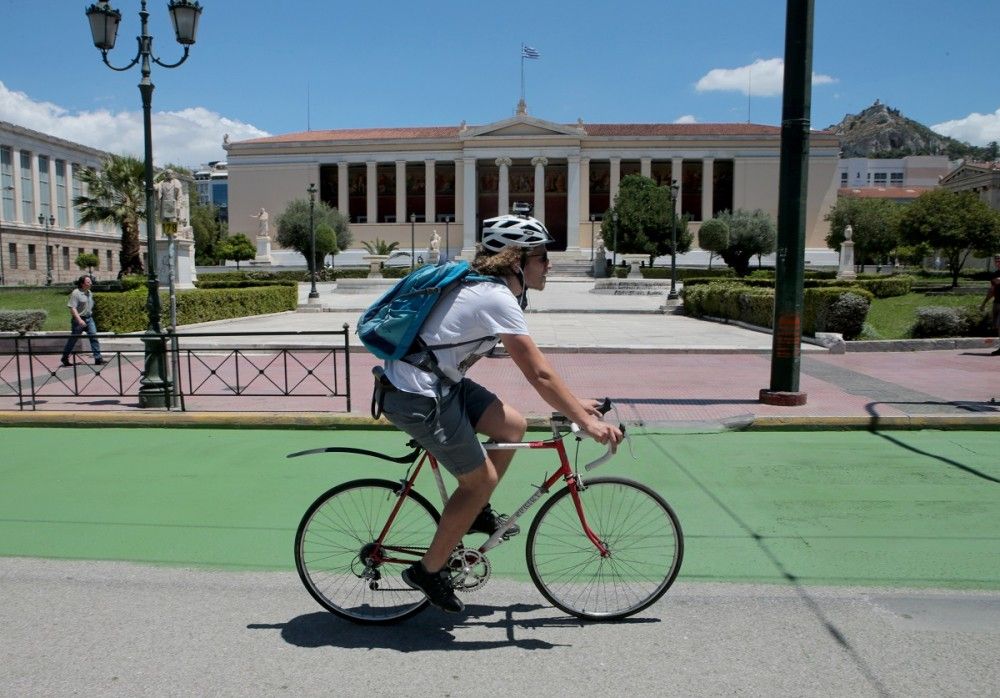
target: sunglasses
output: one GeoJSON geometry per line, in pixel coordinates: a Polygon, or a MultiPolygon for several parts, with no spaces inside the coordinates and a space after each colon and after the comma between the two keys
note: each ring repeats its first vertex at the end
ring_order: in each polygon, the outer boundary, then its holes
{"type": "Polygon", "coordinates": [[[543,264],[547,264],[549,261],[547,250],[541,254],[537,254],[527,255],[527,258],[539,258],[543,264]]]}

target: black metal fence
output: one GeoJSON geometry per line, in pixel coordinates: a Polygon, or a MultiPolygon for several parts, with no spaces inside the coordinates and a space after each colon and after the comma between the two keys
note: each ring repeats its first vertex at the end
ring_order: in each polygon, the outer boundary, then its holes
{"type": "MultiPolygon", "coordinates": [[[[168,409],[246,411],[351,411],[349,329],[346,323],[340,331],[206,332],[163,333],[159,336],[165,344],[168,380],[162,400],[168,409]]],[[[21,334],[0,336],[0,409],[37,410],[40,406],[64,408],[115,409],[138,406],[138,395],[145,369],[143,335],[98,334],[104,363],[96,364],[91,360],[86,335],[81,335],[68,366],[61,364],[62,347],[71,334],[21,334]]]]}

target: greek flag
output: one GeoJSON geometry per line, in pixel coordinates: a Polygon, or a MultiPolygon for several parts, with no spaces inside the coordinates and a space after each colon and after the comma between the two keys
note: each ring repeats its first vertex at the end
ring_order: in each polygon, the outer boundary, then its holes
{"type": "Polygon", "coordinates": [[[522,44],[522,57],[532,59],[540,59],[540,53],[534,48],[522,44]]]}

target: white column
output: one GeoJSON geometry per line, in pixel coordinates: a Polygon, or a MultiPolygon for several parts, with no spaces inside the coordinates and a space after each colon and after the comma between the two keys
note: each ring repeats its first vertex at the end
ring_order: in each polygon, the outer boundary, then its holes
{"type": "Polygon", "coordinates": [[[21,180],[20,151],[12,147],[12,163],[14,207],[14,221],[22,221],[21,188],[21,180]]]}
{"type": "Polygon", "coordinates": [[[570,155],[567,160],[567,252],[580,256],[580,232],[579,228],[580,218],[580,201],[581,177],[580,156],[570,155]]]}
{"type": "Polygon", "coordinates": [[[366,175],[366,223],[371,224],[377,222],[377,163],[372,161],[368,161],[366,175]]]}
{"type": "Polygon", "coordinates": [[[651,177],[651,157],[640,157],[640,172],[641,176],[647,177],[651,177]]]}
{"type": "Polygon", "coordinates": [[[436,221],[436,192],[435,169],[435,160],[429,158],[425,163],[425,220],[432,223],[436,221]]]}
{"type": "Polygon", "coordinates": [[[548,162],[547,158],[540,156],[532,158],[531,163],[535,167],[534,176],[534,217],[544,223],[545,215],[545,176],[544,169],[548,162]]]}
{"type": "Polygon", "coordinates": [[[702,184],[702,195],[701,218],[702,221],[708,220],[713,217],[714,197],[713,179],[714,179],[714,157],[703,157],[702,184]]]}
{"type": "Polygon", "coordinates": [[[465,220],[463,211],[464,205],[464,161],[460,158],[454,160],[455,171],[454,190],[454,202],[453,209],[455,212],[455,223],[461,223],[465,220]]]}
{"type": "Polygon", "coordinates": [[[675,212],[677,216],[681,215],[682,209],[681,204],[683,192],[683,179],[682,174],[683,158],[672,158],[671,175],[672,180],[676,182],[678,186],[675,203],[675,212]]]}
{"type": "Polygon", "coordinates": [[[503,215],[510,212],[509,188],[509,168],[512,163],[511,158],[503,156],[496,158],[495,163],[499,169],[498,202],[498,206],[497,215],[503,215]]]}
{"type": "Polygon", "coordinates": [[[590,176],[589,171],[590,157],[580,157],[580,172],[579,176],[580,182],[580,208],[577,218],[582,221],[589,220],[590,204],[589,198],[590,188],[590,176]]]}
{"type": "Polygon", "coordinates": [[[338,170],[338,191],[337,195],[338,209],[342,214],[349,217],[351,212],[349,211],[348,166],[348,162],[340,162],[337,164],[338,170]]]}
{"type": "Polygon", "coordinates": [[[406,185],[406,161],[396,161],[395,181],[396,199],[396,223],[408,222],[408,213],[406,209],[406,198],[407,194],[406,185]]]}
{"type": "Polygon", "coordinates": [[[474,255],[476,242],[476,159],[472,157],[463,158],[463,203],[462,207],[463,217],[463,238],[462,255],[470,258],[474,255]]]}
{"type": "Polygon", "coordinates": [[[620,170],[621,161],[621,157],[610,157],[610,200],[609,204],[612,208],[615,204],[615,199],[617,195],[621,176],[621,168],[620,170]]]}
{"type": "Polygon", "coordinates": [[[32,154],[31,158],[33,171],[32,176],[32,181],[34,205],[34,213],[33,220],[28,223],[38,224],[37,217],[42,214],[42,204],[40,194],[41,190],[40,179],[40,169],[38,159],[38,154],[32,154]]]}

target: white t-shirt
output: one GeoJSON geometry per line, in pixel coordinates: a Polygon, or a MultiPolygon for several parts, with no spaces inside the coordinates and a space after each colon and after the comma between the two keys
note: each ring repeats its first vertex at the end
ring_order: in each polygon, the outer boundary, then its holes
{"type": "MultiPolygon", "coordinates": [[[[439,367],[446,376],[458,382],[473,363],[491,351],[498,341],[496,336],[501,334],[526,335],[528,331],[523,311],[506,285],[492,282],[463,283],[459,289],[440,301],[425,321],[420,337],[429,346],[470,342],[456,347],[434,350],[439,367]],[[486,337],[491,339],[479,342],[472,341],[486,337]]],[[[385,367],[386,375],[395,387],[403,391],[434,397],[439,378],[433,373],[422,370],[402,361],[387,361],[385,367]]]]}

